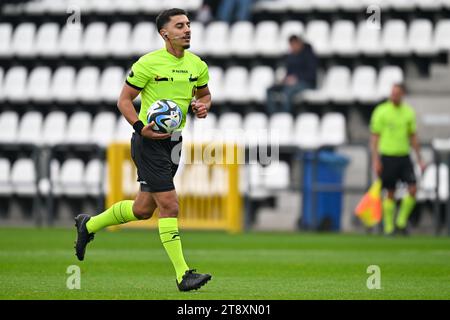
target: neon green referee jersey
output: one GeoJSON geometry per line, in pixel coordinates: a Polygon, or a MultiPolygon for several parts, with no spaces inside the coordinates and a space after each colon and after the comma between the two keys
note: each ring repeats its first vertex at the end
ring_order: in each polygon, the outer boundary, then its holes
{"type": "Polygon", "coordinates": [[[141,106],[139,114],[139,118],[144,124],[148,124],[146,115],[149,107],[156,101],[162,99],[172,100],[179,105],[183,113],[183,119],[180,128],[184,127],[186,116],[190,102],[195,95],[196,89],[206,87],[209,79],[208,68],[205,62],[197,56],[189,51],[185,51],[183,57],[178,58],[168,52],[165,47],[144,55],[136,62],[132,65],[131,70],[126,80],[127,84],[141,91],[141,106]]]}
{"type": "Polygon", "coordinates": [[[399,106],[395,106],[391,101],[386,101],[375,108],[371,118],[371,132],[379,135],[379,152],[381,155],[394,156],[405,156],[409,154],[410,150],[410,136],[416,132],[416,118],[414,110],[407,104],[403,103],[399,106]]]}

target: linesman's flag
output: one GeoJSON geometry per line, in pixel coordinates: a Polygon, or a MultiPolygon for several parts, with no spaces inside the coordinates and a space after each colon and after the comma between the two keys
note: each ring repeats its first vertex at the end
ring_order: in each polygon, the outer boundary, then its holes
{"type": "Polygon", "coordinates": [[[377,179],[371,186],[367,193],[363,197],[358,204],[355,210],[355,215],[359,217],[359,218],[366,227],[373,227],[381,221],[382,213],[382,200],[381,196],[382,184],[380,179],[377,179]]]}

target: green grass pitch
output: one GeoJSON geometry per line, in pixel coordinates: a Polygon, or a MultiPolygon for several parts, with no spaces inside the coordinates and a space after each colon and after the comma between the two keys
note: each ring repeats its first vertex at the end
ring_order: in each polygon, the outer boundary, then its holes
{"type": "Polygon", "coordinates": [[[76,229],[21,229],[1,228],[0,233],[0,299],[181,299],[212,300],[267,299],[279,300],[302,299],[450,299],[450,237],[414,236],[407,238],[388,238],[372,235],[322,234],[294,233],[248,233],[234,235],[218,232],[205,232],[181,231],[182,242],[186,259],[189,265],[201,272],[209,272],[214,276],[206,286],[197,291],[185,293],[177,292],[173,268],[161,244],[156,230],[123,230],[115,232],[101,231],[88,246],[85,261],[79,262],[74,255],[73,244],[76,229]],[[70,290],[66,287],[67,267],[75,264],[81,268],[81,288],[70,290]],[[366,272],[369,265],[377,265],[380,269],[381,289],[368,289],[366,283],[371,274],[366,272]]]}

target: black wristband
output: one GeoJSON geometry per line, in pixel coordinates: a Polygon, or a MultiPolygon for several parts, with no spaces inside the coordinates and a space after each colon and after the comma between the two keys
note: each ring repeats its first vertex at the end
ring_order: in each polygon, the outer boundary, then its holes
{"type": "Polygon", "coordinates": [[[136,133],[139,133],[137,134],[141,135],[141,132],[144,127],[145,126],[141,120],[136,121],[133,125],[133,127],[136,133]]]}

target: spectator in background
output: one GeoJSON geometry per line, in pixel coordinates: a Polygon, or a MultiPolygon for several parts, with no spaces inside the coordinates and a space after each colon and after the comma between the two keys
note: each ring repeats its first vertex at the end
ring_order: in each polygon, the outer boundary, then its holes
{"type": "Polygon", "coordinates": [[[289,37],[290,52],[285,59],[286,70],[287,72],[286,76],[281,84],[277,84],[269,88],[267,92],[268,101],[266,106],[268,114],[271,114],[277,111],[292,112],[292,99],[296,94],[306,89],[312,89],[316,87],[317,68],[318,66],[317,58],[311,46],[301,38],[295,35],[289,37]],[[281,107],[277,107],[277,96],[281,95],[282,101],[281,107]]]}
{"type": "Polygon", "coordinates": [[[220,4],[218,8],[218,19],[230,23],[233,21],[233,14],[235,9],[237,10],[236,15],[236,21],[249,21],[251,17],[251,13],[252,7],[254,0],[221,0],[220,4]]]}
{"type": "Polygon", "coordinates": [[[392,89],[390,99],[376,107],[371,118],[371,148],[374,170],[382,181],[383,189],[387,190],[387,194],[383,202],[383,219],[384,233],[388,235],[392,234],[396,227],[399,232],[403,234],[407,234],[407,225],[408,219],[416,203],[415,197],[416,193],[416,178],[410,156],[410,149],[413,148],[416,154],[416,158],[422,171],[425,169],[425,165],[421,158],[420,151],[420,147],[416,131],[416,119],[414,110],[407,104],[403,100],[405,90],[403,84],[395,84],[392,89]],[[400,209],[394,224],[395,201],[394,198],[396,187],[398,181],[402,181],[408,185],[408,192],[401,202],[400,209]]]}
{"type": "Polygon", "coordinates": [[[214,19],[217,15],[217,10],[219,5],[220,0],[204,0],[202,5],[200,9],[198,11],[196,16],[196,20],[203,23],[204,24],[208,23],[214,20],[214,19]]]}

